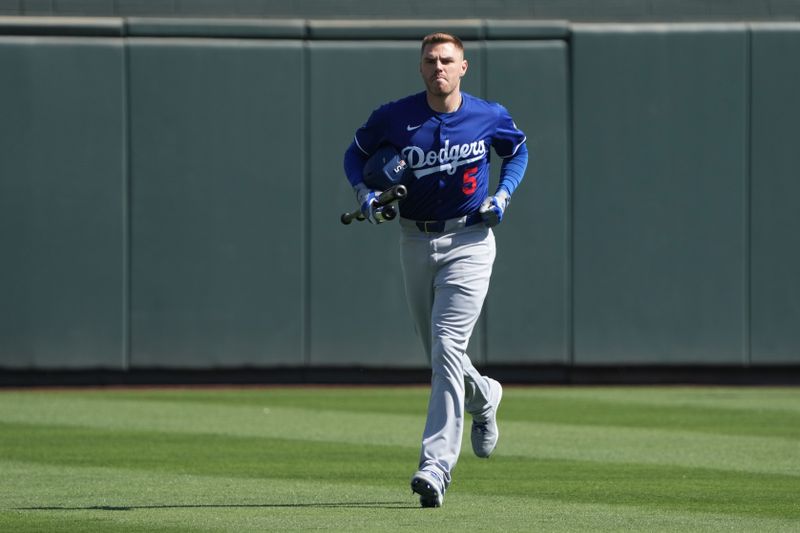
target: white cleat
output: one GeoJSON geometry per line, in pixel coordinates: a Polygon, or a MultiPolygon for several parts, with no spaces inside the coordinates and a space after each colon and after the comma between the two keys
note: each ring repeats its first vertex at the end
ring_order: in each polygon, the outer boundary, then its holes
{"type": "Polygon", "coordinates": [[[411,487],[413,492],[419,494],[421,506],[425,508],[436,507],[442,507],[444,496],[444,488],[442,480],[438,473],[431,470],[420,470],[415,473],[411,481],[411,487]]]}
{"type": "Polygon", "coordinates": [[[499,430],[497,424],[497,412],[502,397],[503,389],[499,382],[491,378],[487,378],[490,385],[490,392],[492,399],[492,406],[483,420],[473,420],[471,431],[471,439],[473,450],[476,456],[483,458],[488,458],[494,450],[497,444],[499,437],[499,430]]]}

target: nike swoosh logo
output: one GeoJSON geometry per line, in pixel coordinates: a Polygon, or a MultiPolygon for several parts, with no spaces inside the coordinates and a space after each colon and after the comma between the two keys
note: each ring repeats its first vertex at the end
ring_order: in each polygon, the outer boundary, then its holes
{"type": "Polygon", "coordinates": [[[413,131],[421,127],[421,124],[416,126],[407,125],[406,127],[407,131],[413,131]]]}

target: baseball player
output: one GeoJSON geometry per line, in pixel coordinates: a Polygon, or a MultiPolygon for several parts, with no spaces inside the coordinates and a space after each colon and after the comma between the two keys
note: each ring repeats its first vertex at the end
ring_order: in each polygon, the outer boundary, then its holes
{"type": "Polygon", "coordinates": [[[402,267],[409,308],[432,368],[431,389],[418,469],[410,484],[424,508],[441,506],[460,452],[465,410],[472,418],[471,438],[474,454],[486,458],[494,451],[499,435],[496,418],[503,391],[499,382],[478,373],[465,352],[488,290],[495,253],[495,243],[492,228],[502,221],[510,198],[523,177],[528,157],[524,133],[518,129],[504,107],[460,91],[460,83],[468,68],[461,40],[451,34],[433,33],[422,40],[420,71],[426,90],[377,108],[357,131],[353,142],[345,152],[344,169],[350,184],[354,187],[363,216],[372,223],[381,223],[376,198],[380,192],[364,184],[363,167],[372,154],[390,144],[407,163],[413,175],[407,183],[407,195],[399,204],[402,267]],[[502,160],[500,182],[493,195],[489,193],[490,147],[502,160]]]}

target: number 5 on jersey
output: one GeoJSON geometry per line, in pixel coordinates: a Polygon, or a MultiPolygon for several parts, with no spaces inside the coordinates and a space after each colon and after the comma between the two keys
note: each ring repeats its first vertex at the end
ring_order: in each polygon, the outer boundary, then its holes
{"type": "Polygon", "coordinates": [[[468,196],[474,194],[477,189],[477,179],[478,167],[477,166],[466,169],[463,175],[462,192],[468,196]]]}

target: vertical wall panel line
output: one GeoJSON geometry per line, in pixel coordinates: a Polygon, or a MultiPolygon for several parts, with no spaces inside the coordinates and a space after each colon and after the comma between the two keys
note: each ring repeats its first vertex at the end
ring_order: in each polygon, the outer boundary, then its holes
{"type": "Polygon", "coordinates": [[[131,330],[132,324],[132,232],[133,212],[132,197],[133,188],[132,181],[132,117],[130,84],[131,80],[130,63],[130,50],[128,38],[122,38],[122,137],[122,174],[123,178],[122,191],[122,321],[122,365],[124,372],[131,369],[132,347],[131,330]]]}
{"type": "Polygon", "coordinates": [[[566,184],[565,233],[567,241],[565,248],[565,306],[565,338],[567,364],[573,368],[575,364],[575,337],[574,333],[575,313],[574,280],[575,275],[574,262],[575,249],[574,226],[575,217],[574,184],[575,105],[574,88],[575,55],[573,34],[571,32],[566,39],[567,52],[566,65],[566,87],[567,93],[566,126],[568,130],[566,134],[567,145],[566,164],[566,184]]]}
{"type": "Polygon", "coordinates": [[[744,240],[743,245],[746,256],[743,261],[744,268],[743,277],[744,293],[743,326],[744,345],[743,364],[749,367],[752,363],[752,343],[751,339],[752,327],[752,178],[753,172],[752,157],[753,143],[752,120],[753,94],[753,30],[751,25],[747,25],[745,33],[745,92],[745,148],[744,152],[745,162],[744,205],[744,221],[743,226],[744,240]]]}
{"type": "Polygon", "coordinates": [[[304,39],[302,50],[302,65],[301,74],[303,78],[300,83],[303,103],[300,120],[302,125],[302,155],[299,169],[302,181],[301,189],[302,193],[300,222],[303,241],[301,248],[301,337],[300,342],[303,366],[311,367],[311,304],[312,300],[311,289],[312,234],[311,221],[311,164],[310,158],[311,150],[311,87],[310,44],[308,39],[304,39]]]}

